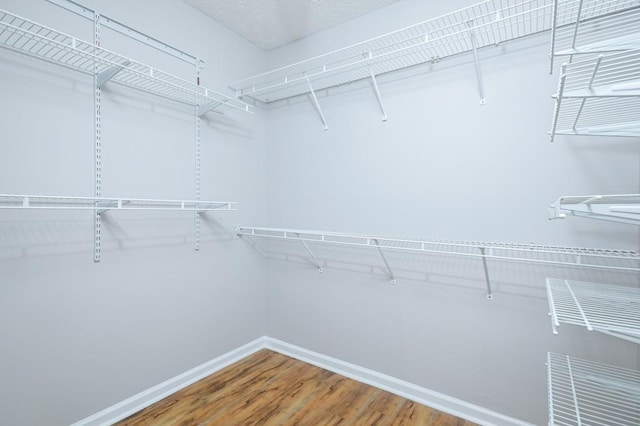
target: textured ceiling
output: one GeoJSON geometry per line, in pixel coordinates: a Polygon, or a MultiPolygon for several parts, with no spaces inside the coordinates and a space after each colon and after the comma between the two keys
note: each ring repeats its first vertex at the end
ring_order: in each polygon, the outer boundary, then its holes
{"type": "Polygon", "coordinates": [[[266,49],[270,49],[290,42],[315,32],[341,23],[399,0],[183,0],[250,41],[266,49]]]}

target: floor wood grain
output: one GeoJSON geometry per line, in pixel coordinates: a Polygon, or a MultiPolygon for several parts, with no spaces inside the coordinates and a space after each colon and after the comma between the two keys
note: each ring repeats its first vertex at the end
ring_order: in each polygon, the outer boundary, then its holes
{"type": "Polygon", "coordinates": [[[469,426],[474,424],[381,390],[269,350],[262,350],[204,379],[203,379],[116,424],[129,426],[146,425],[302,425],[323,426],[372,425],[383,426],[417,425],[452,426],[469,426]]]}

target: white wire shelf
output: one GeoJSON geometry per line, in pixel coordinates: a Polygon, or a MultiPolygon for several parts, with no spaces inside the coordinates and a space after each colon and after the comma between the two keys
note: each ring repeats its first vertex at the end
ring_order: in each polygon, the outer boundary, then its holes
{"type": "Polygon", "coordinates": [[[398,70],[431,61],[438,61],[444,58],[551,29],[552,13],[552,0],[489,0],[381,36],[277,69],[232,83],[231,87],[235,89],[238,96],[249,96],[264,102],[271,102],[310,92],[309,88],[312,83],[314,90],[323,89],[398,70]]]}
{"type": "Polygon", "coordinates": [[[175,200],[141,199],[84,197],[56,196],[26,195],[0,194],[0,209],[25,209],[68,210],[91,210],[101,213],[111,210],[150,210],[203,212],[208,211],[225,211],[236,210],[236,202],[226,201],[209,201],[175,200]]]}
{"type": "Polygon", "coordinates": [[[549,411],[549,425],[636,425],[640,424],[640,371],[633,370],[587,361],[553,353],[548,353],[547,360],[549,411]]]}
{"type": "Polygon", "coordinates": [[[383,265],[392,282],[396,282],[392,267],[384,255],[385,251],[448,255],[476,258],[483,263],[488,297],[492,298],[491,282],[486,261],[490,259],[550,265],[559,265],[584,268],[640,272],[640,254],[634,251],[522,244],[469,241],[411,240],[368,235],[274,228],[250,227],[236,227],[239,237],[285,240],[301,243],[309,256],[311,261],[321,272],[323,263],[313,253],[312,246],[319,244],[369,248],[378,251],[383,265]]]}
{"type": "Polygon", "coordinates": [[[549,219],[563,219],[570,215],[574,216],[618,222],[637,225],[640,225],[640,194],[621,194],[617,195],[597,195],[575,196],[565,196],[560,198],[553,204],[549,208],[549,219]]]}
{"type": "Polygon", "coordinates": [[[554,113],[551,132],[551,141],[556,134],[577,135],[639,136],[640,132],[640,49],[607,55],[603,55],[582,61],[563,65],[555,101],[554,113]]]}
{"type": "Polygon", "coordinates": [[[109,81],[188,105],[198,106],[201,114],[211,110],[222,112],[231,109],[252,112],[252,106],[234,98],[192,83],[175,76],[125,57],[69,35],[0,9],[0,46],[17,52],[89,75],[98,75],[99,86],[109,81]]]}
{"type": "Polygon", "coordinates": [[[556,16],[552,29],[551,52],[551,71],[556,58],[576,55],[614,52],[640,48],[640,0],[554,0],[554,16],[556,16]]]}
{"type": "Polygon", "coordinates": [[[615,285],[602,284],[547,278],[546,285],[550,312],[552,320],[552,327],[554,334],[558,334],[558,327],[563,323],[584,326],[590,331],[598,331],[606,334],[610,334],[640,344],[640,289],[615,285]]]}

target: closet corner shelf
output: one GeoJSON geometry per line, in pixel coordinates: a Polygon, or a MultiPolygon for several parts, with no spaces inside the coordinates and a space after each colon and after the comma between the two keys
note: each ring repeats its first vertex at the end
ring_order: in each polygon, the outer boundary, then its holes
{"type": "Polygon", "coordinates": [[[236,202],[224,201],[165,200],[145,199],[109,198],[58,196],[24,195],[0,194],[0,209],[83,210],[90,210],[102,213],[111,210],[152,210],[175,211],[191,211],[199,213],[209,211],[229,211],[236,210],[236,202]]]}
{"type": "Polygon", "coordinates": [[[563,323],[584,326],[590,331],[598,331],[640,344],[640,289],[631,287],[547,278],[546,285],[548,300],[554,334],[558,334],[558,327],[563,323]]]}
{"type": "Polygon", "coordinates": [[[261,74],[234,82],[230,85],[236,92],[238,97],[247,96],[268,103],[369,78],[382,74],[441,59],[537,33],[550,29],[552,17],[552,0],[489,0],[355,44],[261,74]]]}
{"type": "Polygon", "coordinates": [[[581,61],[563,65],[557,92],[554,96],[555,104],[551,133],[551,140],[558,134],[571,135],[640,136],[640,50],[632,50],[606,55],[602,55],[581,61]]]}
{"type": "Polygon", "coordinates": [[[555,58],[565,58],[577,55],[591,55],[601,53],[609,53],[640,48],[640,0],[554,0],[553,12],[555,17],[552,28],[551,47],[551,72],[553,68],[555,58]]]}
{"type": "Polygon", "coordinates": [[[252,112],[253,107],[233,97],[222,94],[192,83],[175,76],[125,57],[69,35],[0,9],[0,46],[13,51],[86,74],[96,76],[99,86],[109,81],[154,95],[199,108],[198,112],[201,116],[208,111],[223,112],[230,109],[252,112]]]}
{"type": "Polygon", "coordinates": [[[598,219],[629,224],[640,225],[640,194],[621,194],[619,195],[598,195],[576,196],[565,196],[560,198],[549,207],[549,219],[564,219],[569,215],[588,218],[598,219]]]}
{"type": "Polygon", "coordinates": [[[640,375],[639,371],[602,364],[553,353],[547,353],[548,392],[549,406],[549,425],[637,425],[640,418],[640,375]]]}

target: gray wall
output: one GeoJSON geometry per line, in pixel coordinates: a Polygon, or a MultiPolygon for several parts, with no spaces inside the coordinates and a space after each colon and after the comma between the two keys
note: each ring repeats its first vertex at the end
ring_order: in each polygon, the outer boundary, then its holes
{"type": "MultiPolygon", "coordinates": [[[[325,133],[309,99],[302,98],[276,104],[269,112],[269,226],[352,232],[404,237],[496,241],[626,249],[638,249],[636,227],[579,219],[547,221],[546,206],[562,195],[638,192],[639,152],[637,140],[559,137],[552,145],[548,139],[557,77],[548,75],[548,34],[483,50],[481,56],[488,104],[480,106],[471,54],[380,78],[380,89],[390,118],[383,124],[370,83],[366,82],[318,93],[330,129],[325,133]]],[[[626,284],[637,284],[637,275],[554,268],[489,261],[490,274],[496,288],[494,301],[486,301],[481,263],[463,258],[387,254],[398,278],[397,286],[389,284],[376,253],[315,246],[317,257],[329,260],[322,275],[306,260],[302,246],[273,243],[263,248],[276,260],[269,264],[269,336],[349,361],[536,424],[547,423],[545,354],[548,350],[628,367],[637,367],[637,346],[565,325],[558,336],[552,335],[543,284],[546,276],[626,284]]],[[[368,15],[270,52],[271,66],[280,66],[463,6],[468,2],[404,0],[368,15]]]]}
{"type": "MultiPolygon", "coordinates": [[[[231,232],[237,223],[264,222],[266,215],[266,134],[264,114],[229,113],[224,116],[210,112],[202,124],[202,200],[237,200],[237,212],[207,213],[202,222],[202,242],[200,252],[193,251],[193,215],[188,213],[148,212],[108,212],[104,218],[102,263],[94,264],[91,214],[86,212],[0,211],[0,377],[0,416],[4,425],[62,425],[76,421],[265,334],[266,296],[264,261],[231,232]]],[[[92,79],[2,50],[0,54],[0,129],[0,193],[93,196],[93,118],[92,79]]],[[[194,125],[192,109],[107,84],[103,93],[103,196],[176,199],[194,199],[194,125]]],[[[230,94],[226,82],[266,66],[266,53],[179,1],[131,2],[121,1],[83,3],[206,60],[201,82],[204,86],[230,94]]],[[[91,41],[91,24],[44,1],[1,0],[0,7],[91,41]]],[[[192,80],[194,69],[148,48],[135,47],[123,38],[103,29],[103,46],[192,80]]]]}

